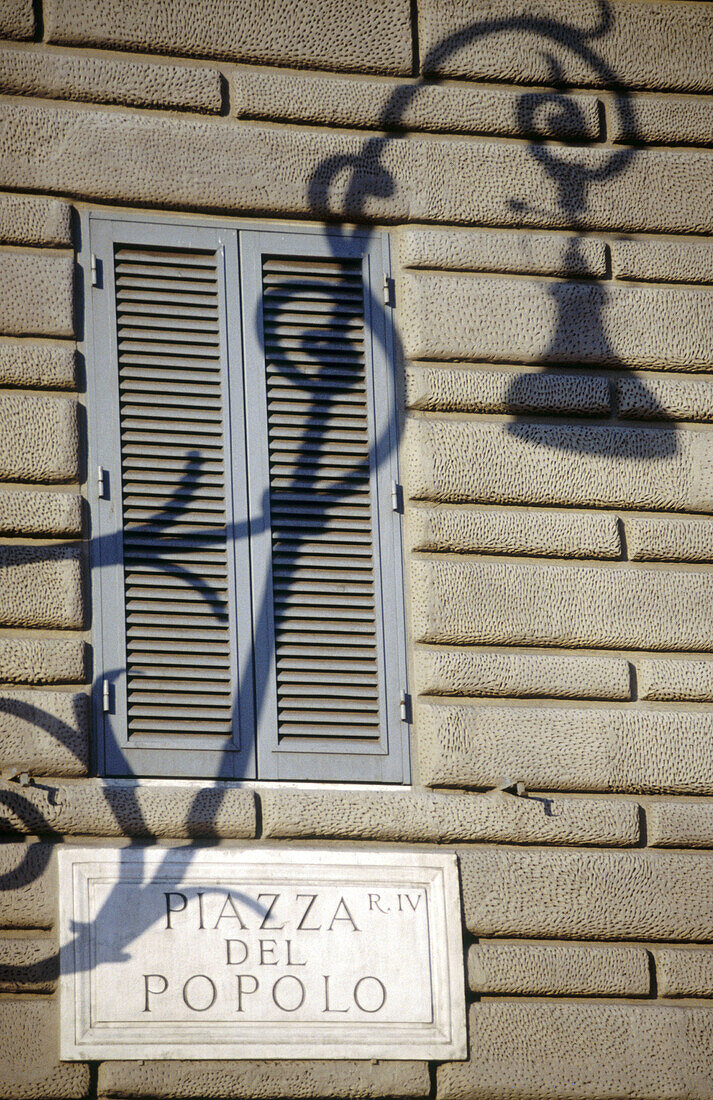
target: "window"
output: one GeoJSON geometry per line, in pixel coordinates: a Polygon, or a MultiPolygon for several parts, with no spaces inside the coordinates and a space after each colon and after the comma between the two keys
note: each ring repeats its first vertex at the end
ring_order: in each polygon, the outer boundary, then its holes
{"type": "Polygon", "coordinates": [[[390,311],[382,305],[389,241],[381,234],[277,227],[264,230],[90,213],[84,225],[83,263],[88,276],[86,338],[89,440],[98,771],[106,775],[237,777],[272,779],[402,782],[408,780],[408,743],[402,696],[405,686],[400,530],[394,506],[397,432],[390,311]]]}

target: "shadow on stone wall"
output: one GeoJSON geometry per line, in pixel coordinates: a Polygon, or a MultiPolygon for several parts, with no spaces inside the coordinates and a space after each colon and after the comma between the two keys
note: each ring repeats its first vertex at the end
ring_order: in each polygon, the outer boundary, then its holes
{"type": "MultiPolygon", "coordinates": [[[[606,0],[599,0],[599,24],[586,30],[571,23],[525,16],[504,20],[478,20],[441,41],[423,61],[423,72],[437,72],[438,65],[474,41],[502,32],[536,34],[550,62],[551,82],[559,90],[546,93],[523,91],[519,101],[519,122],[526,130],[537,131],[537,112],[544,110],[564,112],[572,124],[578,107],[562,95],[567,89],[552,49],[555,45],[570,51],[586,62],[597,82],[616,89],[618,77],[597,54],[596,45],[612,28],[614,17],[606,0]]],[[[543,187],[553,192],[570,229],[582,230],[591,189],[625,172],[637,155],[636,146],[611,151],[596,169],[572,161],[557,144],[533,141],[528,144],[530,156],[542,167],[543,187]]],[[[316,218],[329,209],[329,192],[347,174],[345,208],[361,219],[371,196],[388,197],[396,184],[381,160],[395,133],[367,138],[358,156],[325,158],[309,180],[309,201],[316,218]]],[[[61,838],[14,781],[0,786],[0,827],[12,829],[12,819],[24,823],[20,832],[45,835],[59,842],[61,838]],[[2,805],[11,815],[3,821],[2,805]]],[[[549,345],[538,364],[544,372],[560,373],[555,364],[576,323],[566,283],[550,282],[547,289],[556,304],[556,320],[549,345]]],[[[103,794],[118,824],[130,819],[136,846],[155,842],[129,789],[119,798],[108,788],[103,794]]],[[[615,454],[606,438],[576,426],[562,437],[553,433],[540,437],[536,445],[564,447],[582,453],[615,454]]],[[[49,847],[41,858],[29,852],[15,870],[0,877],[0,891],[17,889],[41,875],[50,853],[49,847]]],[[[382,124],[390,129],[427,82],[422,79],[396,88],[383,113],[382,124]]],[[[675,453],[677,446],[675,430],[659,429],[651,432],[651,456],[637,452],[639,459],[675,453]]],[[[588,320],[588,330],[608,352],[605,367],[626,370],[609,346],[601,312],[588,320]]],[[[320,357],[318,331],[305,332],[303,350],[313,373],[328,367],[328,359],[320,357]]],[[[28,706],[26,720],[56,737],[64,734],[55,716],[28,706]]],[[[320,443],[328,410],[321,407],[308,419],[305,435],[313,446],[320,443]]],[[[267,498],[251,506],[251,528],[264,530],[269,524],[269,502],[267,498]]],[[[256,616],[258,645],[272,646],[266,632],[270,609],[265,596],[256,616]]],[[[202,794],[198,792],[189,819],[202,821],[192,836],[208,844],[201,808],[202,794]]],[[[633,115],[626,95],[618,92],[617,103],[628,132],[635,132],[633,115]]],[[[532,420],[517,417],[508,425],[511,433],[531,439],[532,420]]],[[[184,570],[181,578],[204,596],[210,593],[204,578],[184,570]]],[[[335,225],[334,257],[339,257],[352,231],[335,225]]],[[[508,396],[515,412],[522,408],[521,380],[515,376],[508,396]]],[[[197,454],[186,453],[185,482],[193,481],[200,465],[197,454]]],[[[254,685],[257,716],[264,707],[269,684],[264,680],[254,685]]],[[[158,514],[147,526],[154,529],[181,515],[171,507],[158,514]]],[[[349,501],[351,481],[335,481],[325,488],[349,501]]],[[[10,976],[16,982],[32,980],[32,967],[16,966],[10,976]]],[[[375,443],[368,462],[386,453],[393,444],[382,438],[375,443]]],[[[385,322],[383,302],[375,295],[369,304],[374,316],[385,322]]],[[[239,670],[243,691],[252,685],[253,666],[239,670]]],[[[348,392],[353,383],[347,381],[332,392],[335,403],[348,392]]],[[[228,527],[228,540],[246,538],[246,530],[228,527]]],[[[569,260],[578,259],[579,241],[571,239],[569,260]]],[[[81,943],[90,929],[74,928],[75,942],[81,943]]],[[[102,677],[111,680],[125,670],[102,670],[102,677]]],[[[68,745],[76,742],[76,733],[68,727],[64,731],[68,745]]],[[[396,421],[389,426],[390,440],[399,438],[396,421]]],[[[522,203],[512,203],[514,214],[527,213],[522,203]]],[[[65,946],[68,966],[74,952],[72,943],[65,946]]],[[[304,387],[310,393],[310,372],[305,372],[304,387]]],[[[354,464],[355,473],[366,468],[364,462],[354,464]]],[[[389,331],[391,325],[380,323],[377,331],[389,331]]],[[[9,704],[0,700],[0,712],[9,710],[9,704]]],[[[196,531],[198,541],[206,532],[196,531]]],[[[397,361],[403,359],[397,347],[397,361]]]]}

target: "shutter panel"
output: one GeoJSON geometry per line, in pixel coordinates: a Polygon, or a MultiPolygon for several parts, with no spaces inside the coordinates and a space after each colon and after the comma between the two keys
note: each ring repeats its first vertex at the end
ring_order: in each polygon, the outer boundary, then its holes
{"type": "Polygon", "coordinates": [[[263,465],[251,473],[253,500],[262,499],[270,513],[260,556],[264,574],[258,587],[265,602],[263,643],[256,652],[258,682],[262,684],[258,746],[261,778],[404,780],[404,740],[398,699],[403,682],[399,563],[395,551],[397,536],[390,504],[395,438],[393,389],[388,378],[388,326],[383,306],[375,299],[371,286],[381,287],[381,243],[358,237],[345,249],[341,237],[264,234],[242,234],[243,265],[246,272],[244,309],[250,404],[256,413],[250,449],[251,458],[262,452],[263,465]],[[261,424],[264,437],[259,447],[256,439],[261,424]]]}
{"type": "MultiPolygon", "coordinates": [[[[118,450],[112,471],[116,494],[121,489],[120,537],[114,543],[123,563],[122,654],[115,645],[115,714],[107,720],[119,751],[109,752],[108,770],[136,770],[139,774],[234,775],[240,751],[237,669],[234,553],[247,562],[247,546],[234,548],[235,522],[232,497],[231,426],[228,422],[226,293],[223,252],[213,233],[191,231],[189,247],[180,242],[181,233],[173,226],[151,233],[148,227],[116,227],[104,250],[105,299],[113,304],[108,321],[112,330],[106,383],[116,395],[114,418],[118,418],[118,450]]],[[[232,291],[237,307],[237,277],[232,291]]]]}

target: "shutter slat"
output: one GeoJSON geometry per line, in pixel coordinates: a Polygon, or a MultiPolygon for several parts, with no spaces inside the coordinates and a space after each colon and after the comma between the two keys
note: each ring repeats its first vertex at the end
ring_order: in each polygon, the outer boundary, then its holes
{"type": "Polygon", "coordinates": [[[134,735],[230,734],[233,708],[223,435],[223,395],[221,391],[218,271],[215,252],[117,247],[115,251],[124,532],[124,584],[129,742],[134,735]]]}

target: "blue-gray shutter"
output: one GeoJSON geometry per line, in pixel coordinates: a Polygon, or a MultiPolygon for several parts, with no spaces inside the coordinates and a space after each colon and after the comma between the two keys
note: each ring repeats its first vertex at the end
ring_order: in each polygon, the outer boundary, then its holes
{"type": "Polygon", "coordinates": [[[144,223],[91,215],[89,236],[100,285],[91,290],[91,324],[87,333],[91,462],[107,472],[87,479],[94,490],[92,560],[98,681],[96,713],[101,730],[99,770],[108,775],[236,776],[250,774],[253,767],[252,678],[244,424],[241,378],[237,244],[235,232],[164,223],[144,223]],[[229,398],[228,375],[238,380],[229,398]]]}
{"type": "Polygon", "coordinates": [[[259,776],[266,779],[399,782],[408,780],[408,739],[401,694],[405,687],[402,587],[399,520],[393,509],[397,443],[391,318],[382,293],[388,264],[388,241],[379,234],[268,231],[240,232],[248,437],[259,776]]]}

